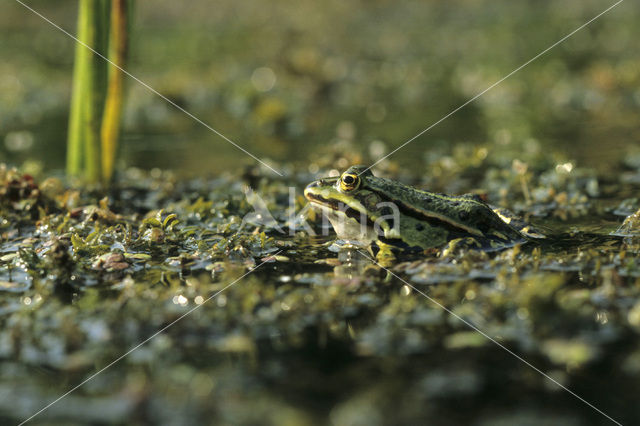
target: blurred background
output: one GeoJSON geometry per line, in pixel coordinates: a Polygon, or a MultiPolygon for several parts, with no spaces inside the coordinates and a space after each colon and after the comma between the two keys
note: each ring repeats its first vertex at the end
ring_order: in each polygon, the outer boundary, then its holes
{"type": "MultiPolygon", "coordinates": [[[[532,1],[488,0],[428,1],[283,1],[233,0],[176,2],[161,0],[136,3],[128,71],[257,156],[281,163],[309,164],[326,153],[328,144],[355,150],[368,162],[394,149],[614,3],[600,0],[532,1]]],[[[395,154],[392,160],[411,167],[423,166],[430,151],[462,143],[492,146],[491,154],[511,162],[513,158],[551,151],[582,166],[612,169],[640,140],[640,62],[637,26],[640,16],[640,3],[626,1],[395,154]]],[[[75,42],[16,2],[3,2],[0,18],[0,161],[20,166],[27,160],[39,160],[46,170],[63,169],[75,42]]],[[[127,78],[120,164],[145,168],[170,168],[190,174],[216,173],[251,162],[249,157],[132,79],[127,78]]],[[[76,30],[77,0],[32,0],[28,4],[73,34],[76,30]]]]}

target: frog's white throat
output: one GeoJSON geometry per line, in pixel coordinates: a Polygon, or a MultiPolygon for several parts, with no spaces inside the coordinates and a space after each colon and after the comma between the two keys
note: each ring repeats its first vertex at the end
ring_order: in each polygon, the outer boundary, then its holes
{"type": "Polygon", "coordinates": [[[377,235],[372,227],[371,228],[364,219],[362,224],[354,218],[349,217],[343,212],[337,211],[329,207],[317,204],[313,207],[319,208],[328,219],[337,235],[341,239],[359,241],[363,243],[369,244],[377,240],[377,235]]]}

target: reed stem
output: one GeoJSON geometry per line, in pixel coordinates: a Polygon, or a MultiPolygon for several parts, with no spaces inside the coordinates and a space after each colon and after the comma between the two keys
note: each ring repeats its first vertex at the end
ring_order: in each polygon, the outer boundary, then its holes
{"type": "Polygon", "coordinates": [[[107,183],[113,175],[123,100],[123,76],[120,70],[106,61],[101,55],[120,67],[124,66],[127,50],[129,11],[130,0],[79,0],[78,25],[78,38],[81,42],[76,45],[68,137],[67,172],[71,175],[82,175],[90,182],[99,182],[107,183]]]}
{"type": "Polygon", "coordinates": [[[105,183],[112,178],[117,151],[120,121],[122,112],[123,98],[123,74],[120,68],[124,67],[127,54],[128,42],[128,11],[127,0],[113,0],[111,10],[110,36],[109,43],[109,59],[113,63],[109,65],[107,91],[101,131],[102,165],[102,178],[105,183]]]}

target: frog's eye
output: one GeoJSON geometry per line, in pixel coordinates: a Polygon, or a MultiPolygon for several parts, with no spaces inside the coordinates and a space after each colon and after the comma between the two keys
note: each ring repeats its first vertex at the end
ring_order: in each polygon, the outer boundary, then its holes
{"type": "Polygon", "coordinates": [[[344,191],[351,191],[357,188],[360,184],[360,179],[358,175],[349,173],[345,173],[341,176],[340,183],[340,189],[344,191]]]}

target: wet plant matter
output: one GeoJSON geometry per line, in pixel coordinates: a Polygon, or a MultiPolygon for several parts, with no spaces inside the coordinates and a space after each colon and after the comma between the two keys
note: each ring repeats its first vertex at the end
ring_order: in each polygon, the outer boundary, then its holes
{"type": "MultiPolygon", "coordinates": [[[[145,423],[151,421],[295,424],[411,423],[522,424],[537,422],[572,424],[604,424],[605,418],[382,269],[334,241],[336,236],[313,237],[303,230],[280,233],[275,226],[255,226],[242,219],[254,211],[244,193],[249,184],[261,196],[280,229],[289,231],[290,207],[300,211],[304,205],[301,189],[317,176],[327,174],[332,165],[355,160],[342,146],[334,158],[325,151],[313,174],[299,169],[277,179],[262,169],[184,181],[167,172],[127,170],[108,194],[75,187],[52,177],[28,175],[4,166],[0,174],[1,243],[0,250],[0,415],[7,421],[21,420],[196,306],[201,307],[41,414],[40,420],[59,422],[145,423]],[[262,266],[208,302],[203,301],[263,262],[262,266]],[[295,205],[289,206],[289,185],[298,189],[295,205]]],[[[637,194],[640,171],[630,157],[619,174],[608,175],[549,160],[506,164],[493,160],[492,150],[460,147],[426,159],[430,175],[410,175],[389,162],[376,173],[437,191],[479,191],[493,203],[511,209],[547,230],[550,239],[491,254],[467,251],[443,257],[436,252],[399,259],[391,271],[619,421],[630,424],[640,416],[635,400],[640,376],[640,320],[637,221],[624,219],[640,208],[637,194]]],[[[311,214],[308,224],[318,232],[319,220],[311,214]]]]}

